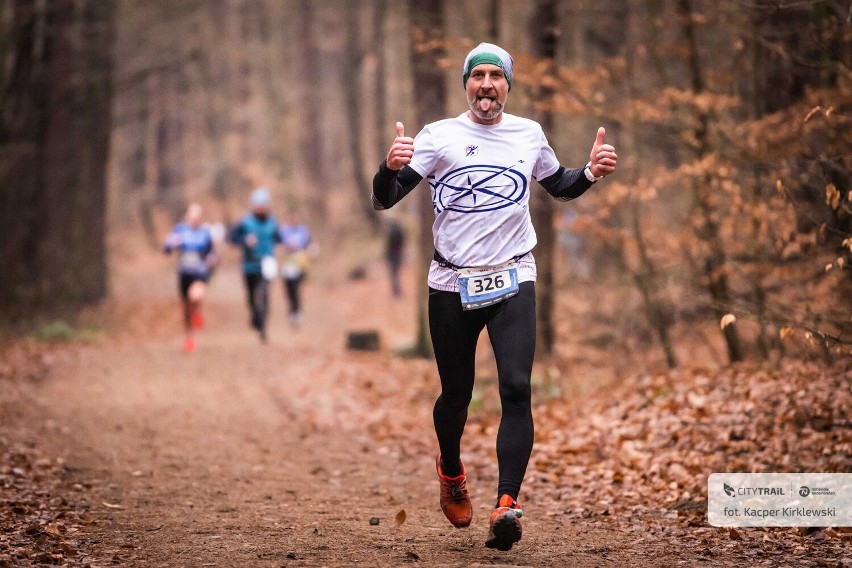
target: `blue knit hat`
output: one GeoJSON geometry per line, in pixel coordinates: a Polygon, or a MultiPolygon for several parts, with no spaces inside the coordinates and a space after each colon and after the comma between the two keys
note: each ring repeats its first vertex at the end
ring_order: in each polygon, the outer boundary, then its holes
{"type": "Polygon", "coordinates": [[[488,43],[481,43],[470,52],[465,59],[463,67],[463,84],[465,88],[470,75],[473,68],[481,64],[492,64],[501,68],[506,76],[509,86],[509,90],[511,90],[513,75],[513,60],[511,56],[508,52],[496,45],[488,43]]]}

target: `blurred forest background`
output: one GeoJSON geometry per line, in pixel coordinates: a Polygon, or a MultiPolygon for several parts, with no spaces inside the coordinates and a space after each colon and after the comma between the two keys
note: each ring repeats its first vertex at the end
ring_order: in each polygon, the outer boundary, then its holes
{"type": "MultiPolygon", "coordinates": [[[[574,203],[557,205],[540,189],[532,205],[538,234],[540,349],[558,358],[563,340],[626,353],[625,364],[673,367],[687,363],[777,359],[787,356],[834,360],[852,354],[852,27],[849,1],[729,0],[423,0],[403,2],[384,0],[0,0],[0,313],[6,327],[41,317],[72,314],[109,298],[111,265],[132,259],[136,248],[153,251],[190,201],[203,203],[210,219],[228,223],[241,215],[252,187],[270,187],[278,213],[296,207],[344,269],[366,261],[351,250],[378,249],[389,217],[407,227],[412,261],[423,271],[431,254],[431,212],[424,188],[381,218],[369,208],[370,179],[391,143],[397,119],[414,135],[425,123],[466,110],[460,70],[464,54],[481,40],[499,43],[515,56],[516,76],[507,111],[540,120],[564,165],[582,167],[600,125],[619,152],[619,171],[574,203]],[[593,308],[583,321],[566,321],[564,307],[583,295],[593,308]]],[[[416,349],[428,352],[428,341],[421,323],[416,349]]]]}

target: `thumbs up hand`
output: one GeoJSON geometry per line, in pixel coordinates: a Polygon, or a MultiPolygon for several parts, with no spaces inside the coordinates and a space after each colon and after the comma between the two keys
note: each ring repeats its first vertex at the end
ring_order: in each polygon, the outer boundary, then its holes
{"type": "Polygon", "coordinates": [[[593,176],[598,177],[602,177],[612,173],[616,170],[617,156],[614,147],[608,144],[604,144],[604,138],[606,133],[605,128],[600,127],[597,132],[596,138],[590,153],[590,164],[589,168],[593,176]]]}
{"type": "Polygon", "coordinates": [[[388,168],[395,171],[400,169],[411,162],[414,151],[414,142],[413,138],[405,136],[403,123],[396,121],[396,136],[388,154],[386,160],[388,168]]]}

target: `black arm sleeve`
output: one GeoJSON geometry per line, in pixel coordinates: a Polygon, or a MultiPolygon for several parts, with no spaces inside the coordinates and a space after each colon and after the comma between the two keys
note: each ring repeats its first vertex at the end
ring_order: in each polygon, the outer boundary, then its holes
{"type": "Polygon", "coordinates": [[[386,161],[383,161],[373,179],[372,200],[373,208],[377,210],[388,209],[397,203],[416,187],[423,178],[412,168],[406,165],[399,171],[390,170],[387,166],[386,161]]]}
{"type": "Polygon", "coordinates": [[[567,169],[561,166],[555,173],[539,181],[546,191],[557,200],[566,201],[574,199],[580,196],[590,187],[595,183],[587,179],[582,168],[578,169],[567,169]]]}

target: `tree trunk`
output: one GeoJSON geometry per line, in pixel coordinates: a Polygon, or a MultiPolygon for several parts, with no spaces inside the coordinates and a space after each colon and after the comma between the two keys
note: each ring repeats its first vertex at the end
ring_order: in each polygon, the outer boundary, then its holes
{"type": "MultiPolygon", "coordinates": [[[[537,325],[537,336],[536,347],[539,355],[548,356],[552,354],[555,342],[555,334],[553,322],[554,300],[554,258],[556,246],[556,233],[553,220],[554,210],[554,201],[547,192],[539,188],[539,191],[532,192],[530,207],[538,241],[535,253],[537,268],[536,295],[537,325]]],[[[537,0],[529,26],[530,34],[534,39],[532,43],[532,55],[537,58],[549,60],[552,64],[555,58],[559,29],[556,0],[537,0]]],[[[554,120],[551,111],[538,111],[535,115],[547,135],[553,139],[554,120]]],[[[533,98],[538,100],[547,99],[553,95],[553,88],[543,85],[533,94],[533,98]]]]}
{"type": "Polygon", "coordinates": [[[655,293],[657,281],[655,268],[648,255],[646,241],[642,232],[641,217],[641,212],[638,201],[631,201],[632,235],[638,251],[638,269],[632,273],[634,282],[642,297],[645,311],[649,324],[656,334],[663,349],[667,365],[671,370],[677,366],[677,361],[669,332],[669,325],[655,293]]]}
{"type": "MultiPolygon", "coordinates": [[[[674,368],[678,365],[670,333],[670,321],[665,316],[660,299],[661,290],[657,279],[657,270],[648,253],[648,243],[642,227],[643,204],[637,196],[628,199],[631,234],[637,253],[635,260],[624,258],[623,263],[626,270],[630,271],[635,285],[640,293],[649,326],[653,329],[661,345],[668,368],[674,368]]],[[[634,157],[627,163],[634,166],[626,171],[620,166],[620,175],[627,179],[636,179],[640,177],[640,172],[636,171],[636,165],[646,163],[645,148],[640,140],[641,120],[632,106],[628,115],[629,133],[625,138],[629,145],[624,153],[634,157]]],[[[644,26],[638,14],[631,13],[626,27],[627,45],[638,45],[642,43],[642,33],[650,33],[651,53],[655,53],[656,32],[647,32],[646,28],[654,26],[644,26]]],[[[626,93],[628,100],[639,100],[637,84],[640,79],[637,75],[636,55],[635,50],[627,49],[625,56],[627,74],[626,93]]],[[[659,62],[659,58],[652,56],[650,61],[655,68],[664,68],[659,62]]],[[[621,251],[623,258],[628,253],[622,245],[621,251]]]]}
{"type": "Polygon", "coordinates": [[[321,138],[321,125],[322,116],[320,96],[321,92],[320,65],[317,43],[314,38],[314,33],[317,4],[308,0],[298,0],[296,16],[300,20],[297,28],[299,35],[296,39],[298,69],[297,77],[300,77],[301,94],[299,104],[303,111],[299,127],[301,134],[298,146],[300,150],[300,161],[306,172],[306,177],[317,189],[308,193],[308,205],[314,215],[320,219],[324,218],[326,213],[325,189],[326,185],[324,177],[326,167],[323,163],[323,146],[321,138]]]}
{"type": "MultiPolygon", "coordinates": [[[[422,126],[445,117],[446,93],[443,73],[439,61],[444,55],[443,41],[429,41],[443,36],[443,0],[412,0],[411,5],[411,17],[415,33],[412,43],[412,66],[416,91],[417,123],[422,126]]],[[[419,236],[416,249],[418,272],[418,321],[416,342],[413,350],[416,355],[427,357],[432,356],[432,346],[428,324],[428,291],[425,284],[428,274],[428,268],[434,252],[431,227],[434,221],[434,216],[430,185],[424,180],[416,190],[419,222],[419,236]]]]}
{"type": "Polygon", "coordinates": [[[380,228],[380,219],[369,198],[371,190],[371,181],[367,176],[365,165],[365,155],[361,124],[362,111],[361,104],[362,100],[360,85],[362,54],[359,38],[361,1],[353,1],[347,4],[348,15],[347,20],[347,39],[344,53],[343,76],[343,89],[345,94],[347,109],[346,117],[349,129],[348,145],[351,151],[354,185],[357,192],[356,203],[360,204],[362,213],[374,231],[378,232],[380,228]]]}
{"type": "Polygon", "coordinates": [[[36,300],[35,282],[39,267],[35,249],[40,232],[39,211],[43,197],[40,191],[38,174],[42,160],[40,136],[44,120],[45,97],[43,61],[36,57],[36,45],[44,45],[45,14],[35,10],[35,3],[31,0],[17,0],[13,5],[12,20],[0,35],[4,37],[3,78],[5,87],[0,93],[0,228],[0,311],[13,316],[11,310],[17,304],[33,305],[36,300]]]}
{"type": "MultiPolygon", "coordinates": [[[[694,206],[700,218],[700,224],[696,230],[697,237],[707,243],[710,251],[704,261],[704,276],[707,280],[714,311],[718,319],[725,315],[730,303],[730,293],[727,274],[727,256],[720,235],[720,228],[715,220],[716,214],[707,195],[709,180],[706,175],[704,183],[693,181],[693,189],[694,206]]],[[[696,95],[706,90],[700,66],[691,0],[678,0],[677,7],[687,42],[687,58],[691,88],[696,95]]],[[[698,125],[695,130],[694,135],[699,144],[695,150],[697,157],[705,155],[712,150],[707,141],[709,122],[707,113],[702,111],[698,117],[698,125]]],[[[741,361],[743,356],[737,331],[735,325],[727,325],[722,331],[727,348],[728,356],[731,362],[741,361]]]]}
{"type": "Polygon", "coordinates": [[[379,161],[384,157],[387,147],[388,130],[391,125],[388,120],[386,109],[386,87],[385,44],[384,37],[387,6],[387,0],[373,0],[373,22],[375,37],[371,43],[377,56],[375,83],[375,99],[374,104],[376,108],[375,116],[376,140],[375,156],[379,156],[379,161]]]}
{"type": "Polygon", "coordinates": [[[110,2],[59,0],[45,4],[44,12],[39,11],[37,2],[19,0],[15,5],[11,34],[15,61],[10,94],[2,101],[4,119],[0,126],[0,160],[0,208],[4,225],[0,245],[0,310],[34,308],[47,312],[83,306],[103,298],[108,293],[105,242],[105,177],[110,131],[111,89],[111,56],[114,4],[110,2]],[[5,217],[14,211],[15,219],[5,217]]]}

